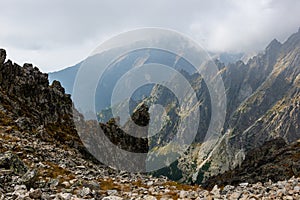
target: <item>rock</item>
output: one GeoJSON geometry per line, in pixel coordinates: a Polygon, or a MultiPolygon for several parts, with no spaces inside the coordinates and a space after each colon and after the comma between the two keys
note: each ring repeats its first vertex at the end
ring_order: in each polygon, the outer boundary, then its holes
{"type": "Polygon", "coordinates": [[[5,198],[4,194],[0,191],[0,200],[5,200],[5,198]]]}
{"type": "Polygon", "coordinates": [[[188,196],[188,192],[183,190],[182,189],[179,193],[179,197],[182,198],[186,198],[188,196]]]}
{"type": "Polygon", "coordinates": [[[123,198],[116,196],[108,196],[106,197],[105,197],[101,200],[123,200],[123,198]]]}
{"type": "Polygon", "coordinates": [[[65,188],[69,188],[71,186],[69,182],[67,181],[65,181],[60,184],[65,188]]]}
{"type": "Polygon", "coordinates": [[[15,173],[21,175],[25,174],[27,172],[27,168],[23,161],[19,159],[19,157],[11,152],[6,152],[2,154],[0,154],[0,168],[8,169],[12,169],[14,172],[15,173]]]}
{"type": "Polygon", "coordinates": [[[219,196],[220,194],[220,190],[217,185],[215,185],[212,190],[211,193],[216,196],[219,196]]]}
{"type": "Polygon", "coordinates": [[[293,200],[294,199],[293,196],[287,196],[283,199],[289,200],[293,200]]]}
{"type": "Polygon", "coordinates": [[[24,191],[24,193],[27,192],[27,189],[25,185],[16,185],[14,188],[15,191],[24,191]]]}
{"type": "Polygon", "coordinates": [[[70,193],[60,193],[55,196],[60,200],[71,200],[72,196],[72,194],[70,193]]]}
{"type": "MultiPolygon", "coordinates": [[[[149,151],[148,138],[147,139],[148,133],[148,125],[150,118],[149,109],[146,105],[142,104],[136,109],[134,111],[131,117],[133,119],[127,121],[121,129],[118,124],[118,119],[112,118],[106,123],[100,123],[101,128],[110,141],[122,149],[128,151],[138,153],[146,153],[149,151]]],[[[135,165],[131,167],[136,167],[135,165]]]]}
{"type": "Polygon", "coordinates": [[[31,130],[32,128],[32,124],[31,120],[27,117],[21,117],[16,120],[15,121],[15,122],[20,130],[31,130]]]}
{"type": "Polygon", "coordinates": [[[32,171],[27,171],[21,178],[20,182],[25,185],[26,185],[26,186],[28,189],[36,187],[34,185],[36,181],[37,177],[37,171],[35,170],[30,170],[32,171]]]}
{"type": "Polygon", "coordinates": [[[53,140],[53,138],[51,138],[51,137],[43,125],[42,125],[38,127],[36,131],[37,132],[37,136],[43,140],[43,141],[47,141],[49,142],[53,140]]]}
{"type": "Polygon", "coordinates": [[[147,184],[147,186],[152,186],[153,185],[153,181],[148,181],[147,184]]]}
{"type": "Polygon", "coordinates": [[[229,185],[227,185],[223,188],[222,193],[223,194],[225,194],[230,191],[234,189],[236,187],[229,185]]]}
{"type": "Polygon", "coordinates": [[[81,191],[80,190],[80,194],[83,198],[84,197],[88,195],[92,193],[91,192],[90,188],[86,187],[83,187],[81,191]]]}
{"type": "Polygon", "coordinates": [[[14,188],[14,192],[12,194],[13,197],[17,198],[22,199],[26,196],[27,190],[26,186],[24,185],[16,185],[14,188]]]}
{"type": "Polygon", "coordinates": [[[230,196],[231,199],[239,199],[241,195],[241,192],[237,192],[239,191],[232,193],[230,196]]]}
{"type": "Polygon", "coordinates": [[[6,51],[4,49],[0,49],[0,68],[2,64],[3,65],[5,61],[6,57],[6,51]]]}
{"type": "Polygon", "coordinates": [[[41,199],[42,193],[40,189],[36,189],[36,190],[31,189],[29,193],[29,197],[33,199],[41,199]]]}
{"type": "Polygon", "coordinates": [[[111,196],[109,195],[116,195],[118,193],[117,190],[108,190],[106,191],[107,195],[111,196]]]}
{"type": "Polygon", "coordinates": [[[294,189],[294,191],[299,193],[300,191],[300,186],[295,186],[294,189]]]}
{"type": "Polygon", "coordinates": [[[49,184],[50,188],[54,188],[59,184],[59,180],[57,179],[53,179],[49,181],[49,184]]]}
{"type": "Polygon", "coordinates": [[[239,186],[244,187],[246,187],[250,184],[248,183],[240,183],[239,186]]]}
{"type": "Polygon", "coordinates": [[[146,195],[142,198],[145,200],[157,200],[157,198],[153,196],[149,195],[146,195]]]}
{"type": "Polygon", "coordinates": [[[61,92],[61,93],[65,93],[65,89],[62,87],[60,82],[56,80],[54,80],[51,86],[53,88],[61,92]]]}
{"type": "Polygon", "coordinates": [[[99,190],[100,188],[100,184],[98,182],[92,181],[88,183],[87,182],[86,187],[88,187],[93,190],[99,190]]]}

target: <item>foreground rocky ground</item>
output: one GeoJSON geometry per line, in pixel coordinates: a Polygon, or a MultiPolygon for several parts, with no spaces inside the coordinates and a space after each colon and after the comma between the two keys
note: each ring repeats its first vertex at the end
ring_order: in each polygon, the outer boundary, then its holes
{"type": "Polygon", "coordinates": [[[133,174],[113,170],[98,163],[85,159],[76,148],[71,148],[60,143],[55,144],[41,140],[39,134],[35,134],[14,130],[8,126],[2,126],[0,129],[0,145],[1,149],[0,160],[0,199],[60,199],[64,200],[73,199],[164,199],[300,199],[300,178],[292,178],[289,180],[281,181],[274,183],[271,182],[250,184],[246,183],[242,183],[237,186],[227,186],[220,188],[216,186],[210,191],[202,189],[200,186],[193,186],[185,185],[170,181],[165,177],[157,178],[141,174],[133,174]]]}

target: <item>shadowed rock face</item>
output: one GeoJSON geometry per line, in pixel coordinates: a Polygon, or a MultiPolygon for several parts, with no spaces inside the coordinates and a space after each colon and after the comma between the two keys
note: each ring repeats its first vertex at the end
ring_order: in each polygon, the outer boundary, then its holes
{"type": "Polygon", "coordinates": [[[11,152],[6,152],[2,154],[0,154],[0,168],[5,168],[3,169],[11,170],[15,173],[17,174],[24,175],[27,171],[28,170],[26,166],[20,158],[11,152]]]}
{"type": "Polygon", "coordinates": [[[272,140],[265,143],[260,147],[256,148],[252,150],[247,153],[246,158],[241,165],[232,170],[228,171],[221,175],[214,176],[208,179],[203,186],[207,188],[213,188],[216,184],[220,186],[231,185],[237,185],[242,182],[252,183],[261,182],[266,182],[270,180],[276,181],[287,179],[285,178],[294,176],[297,177],[300,175],[300,165],[299,161],[300,157],[300,142],[292,143],[294,144],[288,145],[281,137],[276,139],[272,140]]]}
{"type": "MultiPolygon", "coordinates": [[[[24,64],[23,67],[13,63],[9,60],[5,62],[6,56],[5,50],[1,49],[0,54],[0,112],[1,116],[5,116],[6,124],[21,130],[39,131],[42,135],[43,130],[47,130],[47,134],[52,134],[50,138],[59,140],[63,142],[79,141],[73,122],[72,105],[73,105],[69,95],[65,93],[64,89],[58,81],[54,81],[52,85],[49,85],[48,79],[48,75],[40,72],[38,68],[34,67],[30,64],[24,64]]],[[[3,117],[1,121],[5,121],[3,117]]]]}
{"type": "Polygon", "coordinates": [[[6,51],[4,49],[0,49],[0,66],[3,64],[6,58],[6,51]]]}
{"type": "MultiPolygon", "coordinates": [[[[299,113],[300,100],[300,31],[289,37],[287,41],[282,44],[275,39],[266,47],[265,51],[252,58],[246,64],[241,61],[231,64],[225,65],[216,60],[216,62],[223,80],[226,91],[227,103],[226,117],[223,132],[223,137],[218,146],[211,154],[211,156],[206,165],[205,170],[197,168],[191,169],[194,163],[201,164],[204,159],[191,155],[200,154],[197,149],[192,151],[185,157],[180,160],[177,166],[183,173],[184,177],[182,181],[194,182],[188,180],[194,175],[204,174],[200,179],[194,180],[197,183],[202,183],[210,176],[222,173],[228,170],[232,170],[241,163],[251,150],[262,146],[268,141],[278,138],[283,138],[286,143],[290,144],[296,141],[300,138],[300,111],[299,113]],[[189,165],[182,164],[189,161],[189,165]]],[[[209,123],[209,118],[211,110],[209,104],[209,95],[200,95],[200,102],[203,102],[200,109],[201,116],[198,133],[196,137],[196,143],[201,143],[201,134],[205,133],[209,123]],[[204,109],[208,113],[202,112],[204,109]]],[[[196,83],[192,86],[200,91],[204,91],[204,84],[200,78],[196,78],[196,83]]],[[[170,118],[175,120],[176,112],[169,112],[170,118]]],[[[158,96],[158,101],[163,101],[168,102],[164,96],[158,96]]],[[[256,173],[257,178],[264,175],[261,173],[256,173]]],[[[185,76],[188,80],[192,80],[192,77],[185,76]]],[[[288,173],[283,173],[289,179],[288,173]]]]}
{"type": "Polygon", "coordinates": [[[125,124],[122,129],[119,124],[117,119],[113,118],[106,123],[100,123],[100,125],[105,134],[110,140],[111,142],[124,150],[137,153],[148,153],[149,148],[147,134],[148,136],[148,127],[150,119],[149,113],[149,109],[146,105],[142,104],[141,106],[136,109],[132,115],[130,120],[125,124]]]}

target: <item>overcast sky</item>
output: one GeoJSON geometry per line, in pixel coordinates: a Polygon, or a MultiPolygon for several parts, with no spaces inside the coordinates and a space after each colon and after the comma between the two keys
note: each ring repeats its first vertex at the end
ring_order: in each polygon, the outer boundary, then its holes
{"type": "Polygon", "coordinates": [[[53,0],[49,1],[43,0],[0,0],[0,48],[5,48],[10,59],[20,64],[30,62],[37,66],[44,72],[58,70],[75,64],[85,58],[103,41],[119,33],[129,30],[145,27],[159,27],[177,30],[192,37],[209,51],[251,52],[263,50],[270,41],[275,38],[282,42],[291,34],[298,31],[300,24],[300,0],[294,0],[97,0],[93,1],[89,0],[53,0]]]}

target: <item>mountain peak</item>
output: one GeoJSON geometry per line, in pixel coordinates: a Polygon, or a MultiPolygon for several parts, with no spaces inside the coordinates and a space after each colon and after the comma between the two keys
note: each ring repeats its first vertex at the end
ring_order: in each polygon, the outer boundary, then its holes
{"type": "Polygon", "coordinates": [[[267,46],[266,50],[269,51],[275,50],[281,47],[282,44],[276,39],[273,39],[269,45],[267,46]]]}

